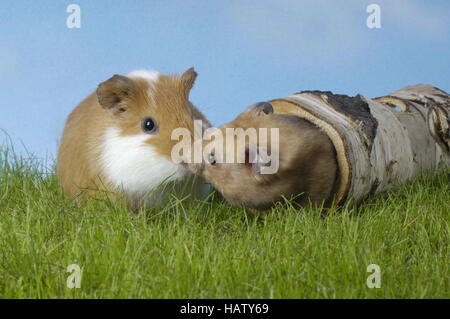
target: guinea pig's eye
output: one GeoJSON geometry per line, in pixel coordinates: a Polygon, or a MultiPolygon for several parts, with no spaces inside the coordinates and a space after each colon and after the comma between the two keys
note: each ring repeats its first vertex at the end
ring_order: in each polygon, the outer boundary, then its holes
{"type": "Polygon", "coordinates": [[[209,164],[214,165],[216,164],[216,160],[214,154],[210,153],[208,156],[208,160],[209,164]]]}
{"type": "Polygon", "coordinates": [[[157,130],[157,126],[155,120],[149,117],[147,118],[145,118],[142,122],[142,128],[145,133],[149,133],[152,134],[156,132],[157,130]]]}

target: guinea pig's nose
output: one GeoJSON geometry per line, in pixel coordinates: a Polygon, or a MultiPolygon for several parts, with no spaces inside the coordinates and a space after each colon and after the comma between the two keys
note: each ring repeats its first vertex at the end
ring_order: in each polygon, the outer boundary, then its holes
{"type": "Polygon", "coordinates": [[[196,164],[192,163],[189,163],[184,161],[180,163],[180,164],[186,172],[189,172],[195,174],[199,174],[199,170],[200,171],[196,164]]]}
{"type": "Polygon", "coordinates": [[[180,164],[184,167],[187,168],[188,168],[188,163],[183,160],[180,164]]]}
{"type": "Polygon", "coordinates": [[[183,163],[182,165],[188,169],[195,174],[199,174],[203,171],[203,167],[202,163],[183,163]]]}

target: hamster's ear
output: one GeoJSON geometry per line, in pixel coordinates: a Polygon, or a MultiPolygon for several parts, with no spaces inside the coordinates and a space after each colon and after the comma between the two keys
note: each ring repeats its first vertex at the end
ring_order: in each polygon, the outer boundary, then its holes
{"type": "Polygon", "coordinates": [[[266,115],[273,114],[274,112],[273,106],[270,103],[266,102],[260,102],[250,106],[247,110],[247,112],[252,112],[257,115],[266,115]]]}
{"type": "Polygon", "coordinates": [[[193,67],[183,73],[181,77],[181,82],[183,93],[187,99],[189,97],[189,93],[192,88],[194,84],[198,74],[196,72],[193,67]]]}
{"type": "Polygon", "coordinates": [[[126,112],[128,107],[126,102],[131,101],[137,90],[136,85],[130,78],[120,75],[116,75],[104,82],[100,83],[96,91],[97,96],[99,104],[107,111],[113,114],[118,114],[126,112]]]}

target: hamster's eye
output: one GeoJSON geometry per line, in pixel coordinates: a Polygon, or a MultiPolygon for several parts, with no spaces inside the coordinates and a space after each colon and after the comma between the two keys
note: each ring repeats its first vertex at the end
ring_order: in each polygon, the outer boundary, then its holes
{"type": "Polygon", "coordinates": [[[214,154],[210,153],[208,156],[208,160],[209,164],[214,165],[217,163],[215,158],[214,154]]]}
{"type": "Polygon", "coordinates": [[[145,118],[142,122],[142,128],[145,133],[153,134],[154,133],[157,131],[157,126],[155,120],[149,117],[147,118],[145,118]]]}

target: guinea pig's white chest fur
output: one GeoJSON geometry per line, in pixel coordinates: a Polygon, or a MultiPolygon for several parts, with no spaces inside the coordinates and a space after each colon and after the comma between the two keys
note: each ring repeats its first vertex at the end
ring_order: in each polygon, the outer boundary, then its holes
{"type": "Polygon", "coordinates": [[[115,188],[123,191],[129,195],[139,198],[145,196],[151,191],[155,190],[159,186],[166,182],[182,181],[191,175],[185,168],[165,158],[157,153],[151,145],[144,142],[152,137],[145,133],[129,136],[121,136],[119,129],[114,127],[106,129],[101,150],[100,162],[103,173],[108,182],[115,188]]]}

